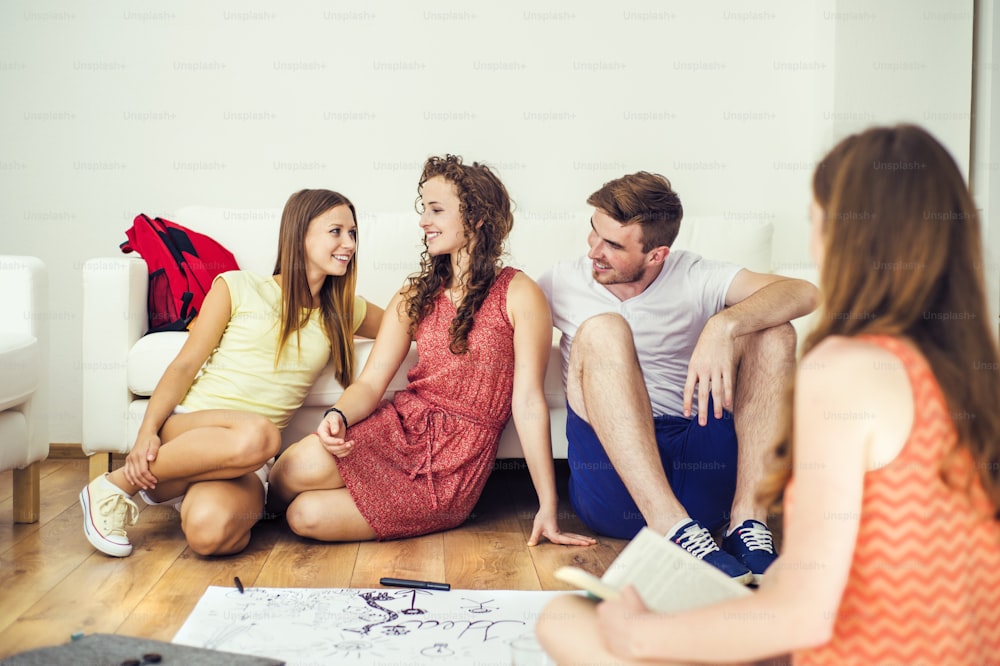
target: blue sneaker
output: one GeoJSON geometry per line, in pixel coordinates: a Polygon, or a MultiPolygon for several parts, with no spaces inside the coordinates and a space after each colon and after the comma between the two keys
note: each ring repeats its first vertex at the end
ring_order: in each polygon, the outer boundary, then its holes
{"type": "Polygon", "coordinates": [[[748,519],[742,523],[723,539],[722,549],[735,557],[753,573],[755,584],[760,584],[764,573],[777,557],[774,547],[772,533],[765,524],[752,519],[748,519]]]}
{"type": "Polygon", "coordinates": [[[737,582],[744,584],[749,584],[754,580],[754,576],[750,569],[728,553],[720,549],[708,529],[696,521],[691,520],[681,525],[666,537],[671,541],[695,557],[715,567],[737,582]]]}

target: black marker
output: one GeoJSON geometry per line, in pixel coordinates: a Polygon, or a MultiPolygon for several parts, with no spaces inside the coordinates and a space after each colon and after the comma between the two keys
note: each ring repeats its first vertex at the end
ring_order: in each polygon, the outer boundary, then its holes
{"type": "Polygon", "coordinates": [[[404,587],[419,589],[425,589],[445,591],[450,591],[450,584],[444,583],[404,579],[384,577],[380,579],[380,584],[387,586],[404,587]]]}
{"type": "Polygon", "coordinates": [[[239,577],[234,577],[234,582],[240,594],[244,594],[244,587],[239,577]]]}

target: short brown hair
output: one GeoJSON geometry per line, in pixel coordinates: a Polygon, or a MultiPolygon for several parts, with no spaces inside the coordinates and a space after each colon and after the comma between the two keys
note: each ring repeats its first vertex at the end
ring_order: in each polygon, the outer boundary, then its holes
{"type": "Polygon", "coordinates": [[[656,247],[672,245],[679,231],[683,210],[679,197],[673,189],[669,180],[662,175],[642,171],[607,182],[587,199],[588,204],[602,210],[615,220],[625,225],[637,223],[642,226],[643,251],[647,252],[656,247]]]}

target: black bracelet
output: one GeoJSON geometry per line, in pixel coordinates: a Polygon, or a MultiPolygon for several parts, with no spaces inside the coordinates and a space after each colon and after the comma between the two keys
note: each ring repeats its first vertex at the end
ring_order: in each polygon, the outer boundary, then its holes
{"type": "Polygon", "coordinates": [[[341,418],[344,424],[346,430],[349,426],[348,421],[345,416],[343,412],[339,409],[334,406],[327,409],[323,414],[324,419],[329,413],[334,412],[338,414],[341,418]]]}

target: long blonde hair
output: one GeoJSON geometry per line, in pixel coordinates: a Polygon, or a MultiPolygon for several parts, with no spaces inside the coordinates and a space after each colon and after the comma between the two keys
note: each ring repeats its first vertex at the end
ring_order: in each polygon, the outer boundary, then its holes
{"type": "MultiPolygon", "coordinates": [[[[298,331],[307,324],[313,310],[313,300],[306,273],[305,238],[311,220],[329,210],[342,205],[348,206],[356,225],[357,217],[353,204],[343,195],[333,191],[320,189],[306,189],[295,193],[289,198],[282,213],[278,246],[278,255],[273,274],[282,276],[282,291],[278,350],[276,360],[292,334],[298,339],[298,331]]],[[[354,374],[354,302],[357,278],[357,253],[355,253],[344,276],[327,276],[319,293],[320,306],[324,328],[331,345],[331,358],[339,382],[346,387],[352,381],[354,374]]]]}

